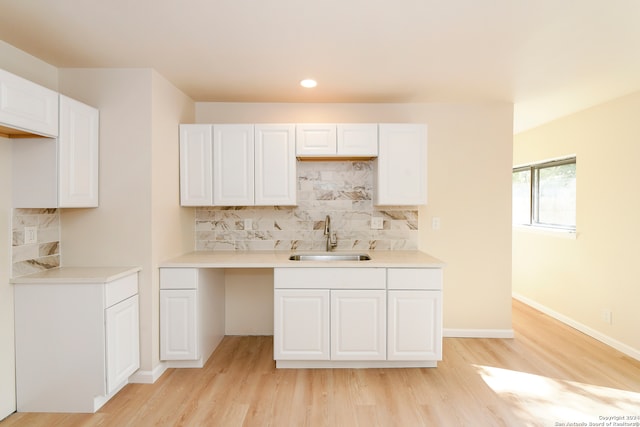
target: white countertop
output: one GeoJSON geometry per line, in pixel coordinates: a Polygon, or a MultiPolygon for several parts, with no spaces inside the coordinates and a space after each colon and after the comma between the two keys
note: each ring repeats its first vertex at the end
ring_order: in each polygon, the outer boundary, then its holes
{"type": "Polygon", "coordinates": [[[60,267],[58,268],[50,269],[11,279],[11,283],[18,284],[51,283],[107,283],[140,271],[140,267],[60,267]]]}
{"type": "Polygon", "coordinates": [[[433,268],[440,268],[445,266],[444,262],[420,251],[357,251],[349,252],[337,251],[332,253],[367,253],[372,259],[367,261],[292,261],[288,259],[291,254],[326,253],[307,251],[292,252],[280,251],[194,251],[169,260],[161,264],[161,267],[216,268],[273,268],[286,267],[290,268],[303,267],[319,267],[323,268],[332,267],[346,267],[350,268],[377,267],[433,268]]]}

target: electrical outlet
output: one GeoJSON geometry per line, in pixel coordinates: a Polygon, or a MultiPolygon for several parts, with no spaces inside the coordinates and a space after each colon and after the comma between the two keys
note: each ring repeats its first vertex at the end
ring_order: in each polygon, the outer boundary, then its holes
{"type": "Polygon", "coordinates": [[[384,222],[382,217],[371,217],[371,229],[376,229],[378,230],[383,229],[383,224],[384,222]]]}
{"type": "Polygon", "coordinates": [[[33,244],[37,243],[37,227],[33,226],[29,226],[31,227],[24,227],[24,244],[33,244]]]}
{"type": "Polygon", "coordinates": [[[612,324],[612,314],[611,310],[607,309],[602,309],[601,313],[601,317],[602,321],[608,324],[612,324]]]}
{"type": "Polygon", "coordinates": [[[432,230],[439,230],[441,226],[441,222],[440,217],[433,217],[432,220],[432,230]]]}
{"type": "Polygon", "coordinates": [[[244,219],[244,230],[251,230],[252,228],[252,219],[244,219]]]}

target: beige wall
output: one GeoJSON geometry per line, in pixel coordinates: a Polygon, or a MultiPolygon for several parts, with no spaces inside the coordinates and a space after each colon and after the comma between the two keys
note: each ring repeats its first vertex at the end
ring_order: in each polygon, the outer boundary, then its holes
{"type": "MultiPolygon", "coordinates": [[[[444,295],[444,326],[448,335],[508,335],[511,329],[511,220],[512,105],[504,103],[492,104],[283,104],[239,103],[196,103],[196,123],[263,123],[338,122],[404,122],[427,123],[429,139],[428,206],[420,208],[420,249],[446,261],[444,295]],[[434,215],[441,218],[441,230],[431,231],[431,219],[434,215]]],[[[243,312],[227,312],[227,325],[243,325],[244,320],[243,312]]],[[[260,305],[248,288],[245,293],[247,307],[260,305]]]]}
{"type": "Polygon", "coordinates": [[[640,288],[635,270],[640,252],[640,193],[638,189],[640,174],[637,161],[640,157],[640,121],[637,116],[640,109],[640,91],[515,136],[513,164],[517,165],[572,154],[577,154],[577,239],[569,239],[551,235],[514,230],[513,241],[513,291],[517,295],[525,298],[602,340],[640,359],[640,311],[638,307],[640,288]],[[602,321],[601,310],[612,310],[612,324],[602,321]]]}
{"type": "Polygon", "coordinates": [[[53,90],[58,90],[58,69],[55,67],[35,57],[24,52],[1,40],[0,41],[0,68],[43,86],[53,90]]]}
{"type": "Polygon", "coordinates": [[[148,313],[151,331],[151,355],[154,366],[159,360],[159,266],[165,260],[193,250],[195,246],[195,216],[193,208],[181,208],[179,198],[179,124],[193,121],[195,113],[195,106],[193,101],[176,88],[161,75],[154,71],[152,75],[152,117],[151,128],[152,134],[151,157],[152,194],[150,223],[151,229],[151,267],[152,277],[150,297],[151,309],[148,313]]]}
{"type": "Polygon", "coordinates": [[[0,137],[0,279],[0,420],[16,410],[15,381],[15,358],[14,335],[13,286],[9,283],[11,267],[11,244],[12,240],[11,233],[11,185],[12,181],[11,170],[11,140],[0,137]]]}
{"type": "MultiPolygon", "coordinates": [[[[12,242],[11,229],[11,146],[14,142],[4,138],[0,138],[0,420],[16,410],[15,397],[15,358],[14,335],[13,286],[9,283],[11,267],[11,246],[12,242]]],[[[34,57],[23,52],[0,40],[0,68],[55,90],[57,86],[58,73],[56,68],[34,57]]]]}
{"type": "Polygon", "coordinates": [[[100,207],[96,209],[66,209],[61,212],[61,243],[62,265],[140,266],[140,327],[141,369],[150,372],[159,364],[158,353],[158,281],[157,268],[159,260],[184,252],[187,246],[193,247],[193,233],[182,236],[184,223],[193,221],[192,212],[180,209],[178,202],[177,123],[193,118],[193,107],[188,99],[151,69],[60,69],[60,92],[98,108],[100,113],[100,207]]]}

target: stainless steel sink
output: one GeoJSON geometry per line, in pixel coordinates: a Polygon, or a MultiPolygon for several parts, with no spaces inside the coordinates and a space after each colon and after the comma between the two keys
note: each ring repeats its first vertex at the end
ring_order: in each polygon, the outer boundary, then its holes
{"type": "Polygon", "coordinates": [[[364,261],[371,260],[371,258],[368,254],[340,253],[315,253],[311,254],[295,254],[290,256],[288,260],[297,261],[364,261]]]}

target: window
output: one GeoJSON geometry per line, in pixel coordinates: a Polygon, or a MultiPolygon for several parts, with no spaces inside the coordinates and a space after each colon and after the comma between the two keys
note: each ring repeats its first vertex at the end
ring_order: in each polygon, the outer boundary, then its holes
{"type": "Polygon", "coordinates": [[[514,225],[526,225],[555,228],[575,231],[576,227],[576,157],[517,167],[513,169],[512,179],[513,201],[512,221],[514,225]]]}

